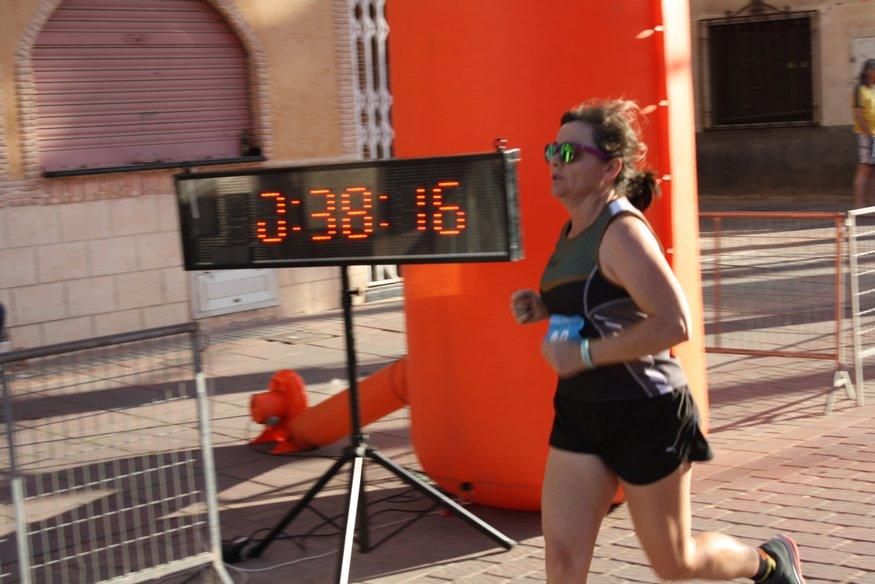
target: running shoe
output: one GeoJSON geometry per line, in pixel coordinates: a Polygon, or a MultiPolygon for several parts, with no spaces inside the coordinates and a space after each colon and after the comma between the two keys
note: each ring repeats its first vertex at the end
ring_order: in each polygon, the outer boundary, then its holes
{"type": "Polygon", "coordinates": [[[763,584],[805,584],[805,580],[802,574],[799,552],[796,544],[790,537],[780,534],[759,546],[776,561],[775,572],[763,584]]]}

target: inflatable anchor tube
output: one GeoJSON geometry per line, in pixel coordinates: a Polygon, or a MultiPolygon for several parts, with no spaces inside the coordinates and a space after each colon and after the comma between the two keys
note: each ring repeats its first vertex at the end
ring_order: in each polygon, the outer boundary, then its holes
{"type": "MultiPolygon", "coordinates": [[[[275,453],[307,450],[331,444],[352,434],[348,390],[344,390],[329,398],[305,410],[285,424],[280,430],[286,437],[286,441],[278,444],[275,453]]],[[[362,427],[383,417],[407,404],[407,374],[406,370],[407,358],[405,357],[381,369],[358,383],[360,418],[362,427]]]]}

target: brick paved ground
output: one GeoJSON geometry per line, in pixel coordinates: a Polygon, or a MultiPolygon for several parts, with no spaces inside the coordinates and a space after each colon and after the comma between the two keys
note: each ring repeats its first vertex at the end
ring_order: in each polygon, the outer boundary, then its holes
{"type": "MultiPolygon", "coordinates": [[[[801,546],[808,582],[875,583],[875,433],[872,422],[875,406],[858,407],[842,392],[837,393],[833,415],[823,415],[833,375],[830,363],[782,359],[710,355],[708,360],[711,406],[711,441],[718,456],[714,462],[696,466],[694,485],[694,529],[724,531],[754,544],[780,531],[792,533],[801,546]]],[[[300,456],[280,457],[267,454],[267,448],[246,445],[261,429],[246,421],[249,395],[264,388],[270,373],[284,367],[295,368],[306,378],[312,404],[346,387],[341,315],[330,313],[295,320],[279,326],[214,335],[206,363],[215,390],[214,413],[223,538],[244,534],[260,537],[306,492],[340,452],[343,443],[300,456]],[[288,343],[264,340],[279,333],[289,326],[304,340],[311,331],[310,341],[288,343]]],[[[477,584],[543,582],[543,547],[538,514],[472,507],[474,513],[520,543],[508,552],[457,518],[433,511],[369,554],[352,554],[352,581],[371,584],[468,582],[477,584]]],[[[325,517],[342,523],[347,469],[341,478],[330,482],[317,501],[323,517],[307,510],[284,531],[297,536],[314,529],[312,536],[274,539],[261,556],[234,565],[235,581],[312,583],[333,582],[339,539],[325,517]]],[[[591,583],[657,582],[636,541],[625,505],[608,515],[601,531],[591,583]]],[[[405,353],[402,304],[390,301],[357,308],[355,320],[361,373],[371,372],[405,353]]],[[[369,505],[372,541],[377,541],[415,516],[410,511],[430,508],[426,502],[374,465],[367,466],[367,482],[371,500],[386,499],[369,505]]],[[[372,445],[399,464],[413,468],[417,465],[407,434],[407,411],[401,410],[368,427],[372,445]]]]}

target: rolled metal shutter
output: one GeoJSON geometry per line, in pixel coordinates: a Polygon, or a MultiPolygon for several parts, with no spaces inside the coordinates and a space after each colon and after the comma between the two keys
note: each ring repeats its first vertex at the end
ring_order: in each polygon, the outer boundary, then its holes
{"type": "Polygon", "coordinates": [[[32,54],[38,106],[38,140],[42,169],[47,172],[240,157],[243,139],[251,126],[246,55],[237,37],[221,16],[204,0],[64,0],[38,36],[32,54]]]}

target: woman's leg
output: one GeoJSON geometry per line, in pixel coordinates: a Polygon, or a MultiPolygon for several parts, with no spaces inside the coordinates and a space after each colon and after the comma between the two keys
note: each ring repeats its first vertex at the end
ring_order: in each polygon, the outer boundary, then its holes
{"type": "Polygon", "coordinates": [[[597,456],[566,451],[550,447],[542,492],[542,528],[545,540],[547,583],[552,584],[582,584],[586,581],[600,525],[609,508],[618,486],[618,479],[597,456]]]}
{"type": "Polygon", "coordinates": [[[857,165],[853,183],[854,191],[854,208],[862,208],[867,206],[867,200],[866,193],[868,185],[869,169],[869,165],[861,163],[857,165]]]}
{"type": "Polygon", "coordinates": [[[875,205],[875,165],[871,164],[867,165],[860,165],[866,167],[864,179],[864,195],[863,193],[864,206],[870,206],[875,205]]]}
{"type": "Polygon", "coordinates": [[[660,578],[668,580],[682,580],[695,578],[715,580],[730,580],[740,577],[750,578],[757,572],[759,565],[759,555],[756,549],[740,542],[732,537],[717,533],[704,533],[691,537],[691,511],[690,496],[691,464],[685,463],[669,476],[647,485],[636,485],[623,482],[626,499],[637,534],[655,572],[660,578]]]}

